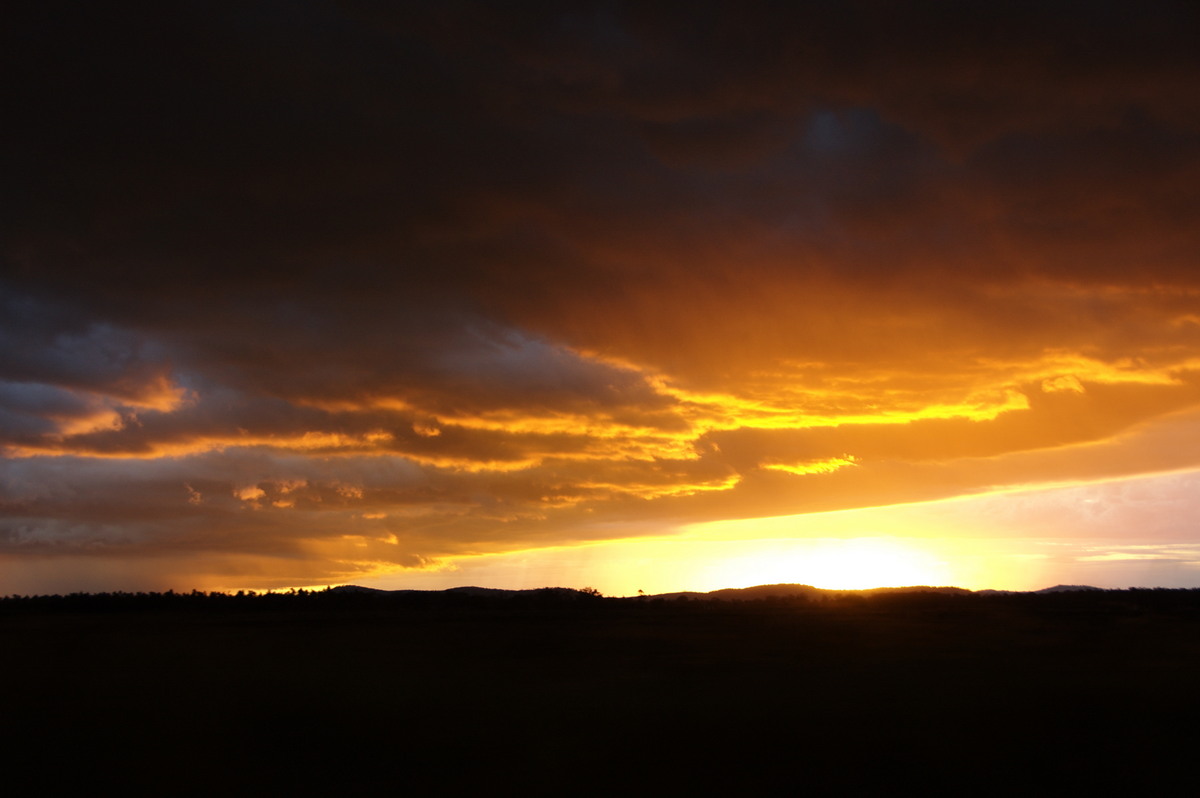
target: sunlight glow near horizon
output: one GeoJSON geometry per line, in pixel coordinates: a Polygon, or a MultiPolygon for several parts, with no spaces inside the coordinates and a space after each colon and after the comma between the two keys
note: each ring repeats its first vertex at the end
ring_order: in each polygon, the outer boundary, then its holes
{"type": "Polygon", "coordinates": [[[884,586],[920,585],[942,585],[950,583],[948,563],[908,542],[890,538],[857,538],[846,540],[756,541],[750,553],[732,556],[715,565],[705,580],[733,588],[780,583],[800,583],[828,589],[863,589],[884,586]]]}
{"type": "Polygon", "coordinates": [[[381,588],[442,589],[466,584],[513,589],[594,586],[607,595],[699,591],[777,583],[794,583],[836,589],[929,585],[984,589],[1034,590],[1062,583],[1118,588],[1134,586],[1200,587],[1200,547],[1191,528],[1200,493],[1200,472],[1181,472],[1105,482],[1036,488],[920,503],[776,517],[699,523],[680,527],[675,534],[452,559],[441,570],[396,572],[361,582],[381,588]]]}
{"type": "Polygon", "coordinates": [[[830,589],[858,589],[917,585],[954,586],[977,589],[999,585],[1009,589],[1034,589],[1045,586],[1044,562],[1047,554],[1026,552],[1006,541],[986,540],[969,542],[894,536],[736,539],[707,539],[684,533],[677,536],[626,540],[503,554],[488,554],[449,562],[443,569],[383,575],[358,583],[385,589],[442,589],[467,585],[511,589],[593,586],[610,596],[713,590],[769,584],[795,583],[830,589]]]}

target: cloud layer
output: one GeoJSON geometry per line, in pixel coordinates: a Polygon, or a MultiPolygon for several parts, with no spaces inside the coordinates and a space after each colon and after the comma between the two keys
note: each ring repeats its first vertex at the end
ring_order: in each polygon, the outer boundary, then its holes
{"type": "Polygon", "coordinates": [[[1200,192],[1200,108],[1194,10],[1185,5],[1013,4],[990,10],[936,3],[897,10],[867,2],[790,10],[771,4],[700,4],[683,17],[656,4],[388,4],[316,2],[176,5],[148,11],[21,9],[7,28],[3,279],[0,285],[0,561],[86,563],[163,582],[313,583],[455,557],[661,530],[675,523],[879,505],[1036,484],[1196,468],[1195,410],[1200,402],[1200,192]]]}

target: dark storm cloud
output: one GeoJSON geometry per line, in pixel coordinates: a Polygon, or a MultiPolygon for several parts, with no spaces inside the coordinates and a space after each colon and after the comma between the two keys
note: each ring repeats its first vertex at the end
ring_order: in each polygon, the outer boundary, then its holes
{"type": "Polygon", "coordinates": [[[504,263],[521,289],[522,274],[573,281],[591,234],[629,236],[650,224],[673,245],[689,232],[684,215],[725,221],[795,214],[797,199],[821,203],[839,225],[855,225],[864,203],[895,208],[929,178],[923,170],[901,179],[905,147],[941,145],[952,122],[977,132],[956,137],[964,152],[943,154],[952,167],[986,144],[994,148],[985,163],[1052,164],[1039,180],[1087,194],[1087,183],[1150,159],[1173,168],[1193,164],[1197,103],[1185,77],[1196,70],[1183,7],[1154,6],[1137,14],[1099,5],[1081,19],[1064,6],[938,7],[939,15],[853,4],[812,10],[704,5],[684,20],[650,5],[530,6],[516,13],[486,4],[408,6],[395,13],[322,3],[186,6],[131,16],[84,10],[71,14],[31,11],[7,52],[17,99],[8,152],[15,170],[11,258],[25,272],[46,268],[123,306],[171,300],[166,291],[187,291],[188,302],[240,292],[353,296],[372,287],[458,295],[454,280],[484,277],[483,289],[506,293],[493,270],[504,263]],[[857,119],[874,115],[898,133],[882,138],[857,119]],[[1115,133],[1097,142],[1133,113],[1144,132],[1115,133]],[[807,146],[816,166],[787,174],[807,146]]]}
{"type": "Polygon", "coordinates": [[[8,381],[49,384],[62,388],[89,390],[136,402],[156,390],[164,374],[166,354],[161,347],[125,329],[77,315],[61,304],[41,301],[0,282],[0,372],[8,381]]]}
{"type": "Polygon", "coordinates": [[[93,410],[88,403],[73,393],[42,384],[0,383],[0,429],[5,437],[15,437],[49,435],[57,432],[58,426],[54,419],[85,417],[93,410]]]}

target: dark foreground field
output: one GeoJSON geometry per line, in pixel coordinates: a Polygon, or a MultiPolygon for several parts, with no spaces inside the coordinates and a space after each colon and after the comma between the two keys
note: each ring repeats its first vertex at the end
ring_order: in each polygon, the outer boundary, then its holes
{"type": "Polygon", "coordinates": [[[563,594],[507,600],[463,597],[443,600],[331,594],[247,598],[152,597],[44,602],[1,600],[4,781],[11,795],[48,794],[82,774],[91,793],[267,795],[336,793],[554,795],[767,794],[1013,793],[1058,795],[1129,787],[1145,794],[1189,784],[1200,744],[1200,598],[1195,591],[1120,591],[1103,593],[999,596],[918,594],[747,602],[618,600],[563,594]]]}

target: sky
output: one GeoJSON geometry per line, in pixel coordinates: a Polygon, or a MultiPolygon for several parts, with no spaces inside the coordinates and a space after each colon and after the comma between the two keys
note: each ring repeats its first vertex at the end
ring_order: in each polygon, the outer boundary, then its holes
{"type": "Polygon", "coordinates": [[[0,240],[0,595],[103,590],[258,590],[351,583],[393,588],[591,586],[616,595],[792,582],[837,588],[920,583],[1030,590],[1054,584],[1200,586],[1200,11],[1186,3],[944,3],[362,2],[245,0],[150,5],[19,3],[0,32],[4,82],[0,240]]]}

